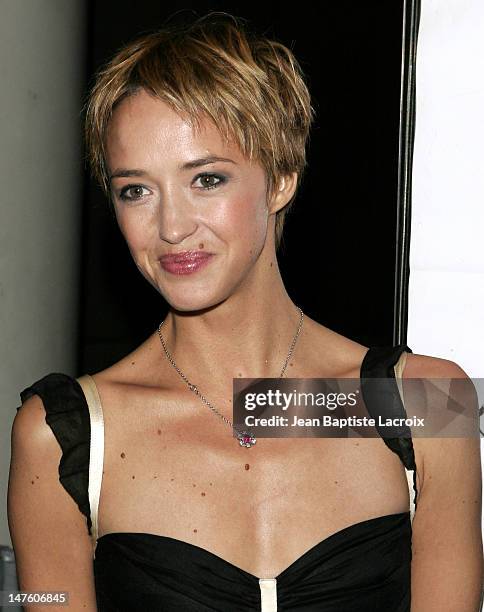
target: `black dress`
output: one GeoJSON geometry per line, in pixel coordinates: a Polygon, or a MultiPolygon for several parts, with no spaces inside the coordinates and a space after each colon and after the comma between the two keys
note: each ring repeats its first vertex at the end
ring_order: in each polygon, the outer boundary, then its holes
{"type": "MultiPolygon", "coordinates": [[[[338,531],[313,546],[274,579],[262,580],[201,547],[169,537],[146,533],[119,532],[106,534],[98,538],[93,562],[98,611],[229,612],[409,612],[411,596],[412,522],[413,514],[410,510],[362,521],[338,531]]],[[[46,413],[46,421],[53,431],[63,451],[59,467],[59,480],[85,516],[89,533],[92,527],[89,498],[90,417],[85,395],[76,379],[62,373],[50,373],[20,393],[22,403],[36,393],[42,398],[46,413]]],[[[361,379],[388,378],[393,412],[396,416],[407,417],[398,391],[393,368],[404,351],[413,352],[408,346],[370,347],[361,365],[361,379]]],[[[409,487],[413,485],[412,504],[416,507],[416,467],[411,436],[404,438],[382,438],[386,445],[399,456],[409,475],[409,487]]]]}

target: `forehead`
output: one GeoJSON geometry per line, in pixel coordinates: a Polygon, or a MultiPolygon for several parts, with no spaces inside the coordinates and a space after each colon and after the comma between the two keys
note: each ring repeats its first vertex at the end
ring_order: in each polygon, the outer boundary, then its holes
{"type": "Polygon", "coordinates": [[[167,161],[171,160],[175,163],[184,159],[192,158],[194,154],[214,154],[235,157],[238,162],[244,160],[236,143],[229,143],[224,140],[215,125],[207,117],[201,121],[201,131],[196,130],[164,101],[149,94],[144,89],[126,98],[116,107],[108,126],[106,137],[106,149],[108,165],[112,167],[122,164],[146,164],[155,157],[162,157],[167,161]]]}

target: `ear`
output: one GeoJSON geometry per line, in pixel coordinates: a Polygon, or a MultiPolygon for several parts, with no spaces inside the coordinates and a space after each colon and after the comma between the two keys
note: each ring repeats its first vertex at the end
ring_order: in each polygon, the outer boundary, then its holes
{"type": "Polygon", "coordinates": [[[294,194],[297,186],[297,173],[293,171],[293,173],[286,175],[280,177],[279,183],[268,202],[269,213],[274,214],[283,208],[290,201],[294,194]]]}

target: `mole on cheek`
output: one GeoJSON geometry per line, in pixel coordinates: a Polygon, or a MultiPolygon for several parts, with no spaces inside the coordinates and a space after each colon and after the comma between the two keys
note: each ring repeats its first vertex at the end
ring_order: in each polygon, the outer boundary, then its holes
{"type": "Polygon", "coordinates": [[[250,465],[249,464],[245,464],[245,470],[249,470],[250,469],[250,465]]]}
{"type": "Polygon", "coordinates": [[[126,455],[125,454],[123,451],[120,455],[120,457],[124,459],[126,455]]]}

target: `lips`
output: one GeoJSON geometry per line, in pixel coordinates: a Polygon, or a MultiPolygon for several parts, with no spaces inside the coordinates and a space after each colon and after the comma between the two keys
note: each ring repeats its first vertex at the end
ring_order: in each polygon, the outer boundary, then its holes
{"type": "Polygon", "coordinates": [[[195,262],[208,257],[212,254],[205,251],[185,251],[179,253],[171,254],[167,254],[159,258],[162,263],[188,263],[195,262]]]}
{"type": "Polygon", "coordinates": [[[160,264],[165,271],[175,275],[188,275],[196,272],[207,266],[214,256],[213,254],[205,251],[187,251],[178,253],[165,255],[159,258],[160,264]]]}

